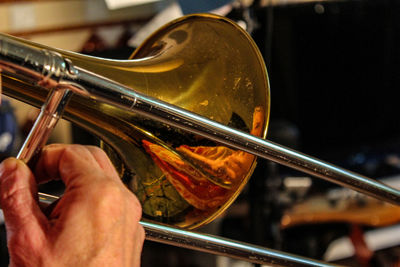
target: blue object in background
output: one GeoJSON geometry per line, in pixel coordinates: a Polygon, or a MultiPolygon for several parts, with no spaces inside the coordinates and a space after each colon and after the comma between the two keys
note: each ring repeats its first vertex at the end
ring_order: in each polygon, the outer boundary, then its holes
{"type": "Polygon", "coordinates": [[[12,108],[10,102],[3,98],[0,107],[0,159],[11,156],[13,151],[17,133],[17,122],[12,108]]]}
{"type": "Polygon", "coordinates": [[[210,1],[212,0],[205,1],[199,0],[201,1],[195,0],[178,0],[180,6],[184,15],[188,14],[204,12],[208,12],[212,10],[216,9],[224,5],[228,4],[232,2],[232,0],[216,0],[210,1]]]}

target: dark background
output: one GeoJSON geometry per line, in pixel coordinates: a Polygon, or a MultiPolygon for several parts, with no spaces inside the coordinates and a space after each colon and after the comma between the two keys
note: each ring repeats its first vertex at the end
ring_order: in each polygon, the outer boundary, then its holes
{"type": "Polygon", "coordinates": [[[397,110],[398,106],[400,78],[400,63],[399,36],[400,32],[399,1],[338,1],[277,7],[266,7],[256,11],[261,27],[255,31],[254,37],[264,55],[269,73],[271,86],[271,122],[282,120],[290,121],[299,129],[300,135],[299,145],[303,152],[331,157],[366,147],[378,147],[387,143],[398,144],[400,127],[397,110]]]}

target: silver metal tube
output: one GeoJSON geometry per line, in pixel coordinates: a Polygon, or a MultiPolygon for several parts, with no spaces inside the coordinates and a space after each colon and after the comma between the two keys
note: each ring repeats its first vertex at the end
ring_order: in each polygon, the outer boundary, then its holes
{"type": "Polygon", "coordinates": [[[328,266],[334,266],[323,262],[310,259],[266,248],[232,240],[196,232],[179,229],[157,224],[141,221],[142,226],[145,228],[146,234],[146,239],[158,242],[209,253],[216,255],[225,256],[241,260],[258,264],[267,264],[270,266],[317,266],[321,267],[328,266]]]}
{"type": "Polygon", "coordinates": [[[58,121],[61,117],[65,107],[72,94],[71,95],[71,91],[64,89],[54,89],[50,94],[46,101],[43,105],[39,114],[35,121],[35,122],[19,152],[16,158],[26,162],[30,161],[31,158],[40,152],[41,148],[45,145],[47,141],[49,136],[56,125],[58,121]]]}

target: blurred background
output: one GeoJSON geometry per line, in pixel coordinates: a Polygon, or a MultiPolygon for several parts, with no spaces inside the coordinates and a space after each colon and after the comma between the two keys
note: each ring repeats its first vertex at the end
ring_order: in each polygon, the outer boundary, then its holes
{"type": "MultiPolygon", "coordinates": [[[[156,29],[171,20],[190,13],[209,12],[220,14],[237,22],[254,38],[265,60],[269,75],[271,88],[271,114],[268,139],[370,177],[377,178],[400,188],[400,124],[398,120],[400,77],[400,2],[393,0],[349,0],[327,1],[299,0],[218,1],[172,0],[75,0],[0,1],[0,32],[9,34],[54,47],[106,58],[126,59],[143,40],[156,29]]],[[[400,266],[400,209],[366,197],[264,160],[259,160],[256,170],[243,192],[223,216],[198,230],[300,255],[351,266],[400,266]]],[[[248,263],[145,241],[142,266],[217,266],[253,266],[248,263]]],[[[0,154],[2,158],[15,154],[30,128],[37,113],[35,109],[10,99],[5,99],[0,107],[0,154]]],[[[53,142],[96,144],[98,140],[82,130],[64,121],[58,125],[52,137],[53,142]]],[[[4,226],[1,227],[0,266],[7,266],[8,260],[4,226]]]]}

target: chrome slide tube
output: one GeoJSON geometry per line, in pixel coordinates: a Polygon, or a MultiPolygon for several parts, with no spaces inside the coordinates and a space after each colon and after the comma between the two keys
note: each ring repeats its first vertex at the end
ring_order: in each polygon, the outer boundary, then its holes
{"type": "Polygon", "coordinates": [[[41,149],[46,143],[52,131],[61,117],[65,107],[72,94],[69,90],[61,89],[55,89],[51,91],[51,92],[45,103],[43,105],[39,114],[36,119],[34,124],[27,137],[18,154],[16,158],[21,160],[25,162],[29,162],[32,157],[39,153],[41,149]]]}
{"type": "Polygon", "coordinates": [[[322,267],[335,266],[330,264],[319,261],[266,248],[245,243],[201,233],[174,228],[167,226],[140,221],[146,232],[146,239],[158,242],[195,250],[222,256],[229,257],[257,264],[266,264],[269,266],[316,266],[322,267]]]}

